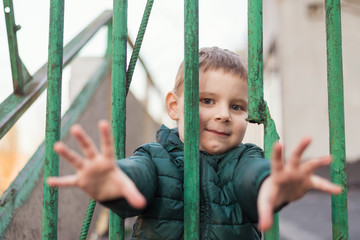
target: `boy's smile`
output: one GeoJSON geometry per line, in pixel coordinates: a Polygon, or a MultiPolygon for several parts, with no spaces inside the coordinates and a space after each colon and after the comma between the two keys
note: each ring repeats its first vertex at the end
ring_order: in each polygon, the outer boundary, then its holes
{"type": "MultiPolygon", "coordinates": [[[[224,153],[239,145],[242,141],[246,130],[247,125],[248,89],[247,80],[239,77],[231,73],[226,73],[221,69],[216,70],[209,70],[205,72],[200,71],[199,82],[199,144],[200,150],[216,155],[224,153]]],[[[184,98],[183,93],[179,96],[172,92],[168,94],[167,101],[169,114],[172,119],[177,121],[180,138],[184,142],[184,98]],[[176,99],[172,107],[175,111],[171,111],[170,103],[172,99],[176,99]]]]}

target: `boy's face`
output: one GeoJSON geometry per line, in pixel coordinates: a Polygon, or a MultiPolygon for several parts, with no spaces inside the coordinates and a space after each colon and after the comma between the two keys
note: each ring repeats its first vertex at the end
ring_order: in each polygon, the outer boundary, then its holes
{"type": "MultiPolygon", "coordinates": [[[[199,81],[199,146],[201,151],[205,151],[211,154],[221,154],[227,152],[241,143],[245,133],[247,125],[246,119],[248,114],[247,110],[248,106],[248,88],[247,81],[236,76],[230,73],[226,73],[220,69],[218,70],[212,70],[205,72],[200,72],[199,81]]],[[[184,142],[184,95],[177,96],[173,93],[176,100],[176,114],[168,111],[171,118],[177,121],[180,138],[184,142]]],[[[167,106],[169,103],[169,94],[167,100],[167,106]]]]}

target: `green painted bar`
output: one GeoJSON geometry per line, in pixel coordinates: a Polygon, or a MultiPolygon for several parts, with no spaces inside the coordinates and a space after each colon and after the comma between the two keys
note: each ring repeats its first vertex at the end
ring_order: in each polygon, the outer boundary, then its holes
{"type": "Polygon", "coordinates": [[[8,41],[11,67],[13,80],[13,88],[15,94],[24,95],[24,87],[25,83],[29,81],[32,78],[23,64],[19,56],[17,40],[16,32],[20,30],[20,26],[17,26],[15,22],[13,0],[5,0],[3,1],[5,16],[6,24],[8,41]]]}
{"type": "Polygon", "coordinates": [[[326,12],[327,53],[328,94],[329,114],[330,148],[330,152],[333,157],[333,161],[331,165],[331,179],[333,182],[342,186],[343,190],[342,194],[336,196],[332,195],[332,209],[333,239],[340,240],[340,239],[344,240],[349,239],[348,230],[347,188],[346,162],[345,141],[344,105],[343,86],[342,55],[341,17],[340,4],[340,0],[326,0],[325,4],[326,12]]]}
{"type": "MultiPolygon", "coordinates": [[[[264,101],[265,108],[264,125],[264,146],[265,158],[270,159],[271,159],[272,151],[274,143],[279,140],[279,136],[278,136],[276,128],[275,123],[271,117],[269,109],[266,102],[264,101]]],[[[264,233],[264,238],[267,240],[276,240],[280,239],[279,228],[279,215],[277,212],[274,216],[273,224],[272,228],[264,233]]]]}
{"type": "Polygon", "coordinates": [[[199,223],[200,201],[199,174],[199,127],[199,42],[198,37],[199,32],[198,28],[199,22],[199,5],[198,0],[185,0],[185,19],[185,33],[184,37],[185,43],[185,52],[184,65],[185,69],[184,84],[185,103],[184,116],[184,185],[184,240],[199,239],[200,221],[199,223]]]}
{"type": "MultiPolygon", "coordinates": [[[[248,3],[248,69],[249,73],[248,78],[249,109],[248,118],[247,120],[252,123],[264,124],[264,145],[265,157],[269,159],[271,158],[272,147],[275,142],[279,139],[274,122],[271,118],[269,110],[266,103],[263,98],[263,35],[262,0],[249,0],[248,3]]],[[[274,214],[274,223],[271,229],[264,234],[265,240],[272,240],[279,239],[279,218],[278,214],[274,214]]]]}
{"type": "Polygon", "coordinates": [[[59,176],[59,157],[53,150],[53,146],[55,142],[59,141],[60,137],[61,111],[61,89],[63,54],[63,39],[64,17],[64,0],[51,0],[50,5],[50,16],[49,39],[48,75],[47,96],[46,119],[46,135],[44,171],[44,187],[43,210],[42,235],[42,239],[57,239],[57,227],[58,205],[58,188],[50,187],[46,184],[46,179],[50,176],[59,176]]]}
{"type": "Polygon", "coordinates": [[[248,121],[254,123],[263,123],[264,119],[264,106],[262,102],[263,100],[263,36],[262,31],[263,27],[262,10],[262,0],[248,0],[248,68],[249,76],[248,74],[249,81],[248,85],[249,91],[249,112],[248,121]]]}
{"type": "MultiPolygon", "coordinates": [[[[127,0],[114,0],[113,5],[113,42],[112,75],[112,99],[111,122],[114,135],[115,150],[117,159],[121,159],[125,157],[125,149],[126,123],[125,125],[126,117],[126,72],[127,50],[127,0]]],[[[109,233],[109,239],[113,240],[124,239],[124,220],[112,212],[110,212],[109,233]]]]}
{"type": "Polygon", "coordinates": [[[149,18],[152,8],[154,0],[148,0],[146,5],[141,23],[139,29],[133,50],[130,60],[129,65],[127,72],[127,80],[126,93],[128,93],[130,86],[132,78],[136,64],[137,60],[138,59],[140,50],[144,36],[148,22],[149,18]]]}

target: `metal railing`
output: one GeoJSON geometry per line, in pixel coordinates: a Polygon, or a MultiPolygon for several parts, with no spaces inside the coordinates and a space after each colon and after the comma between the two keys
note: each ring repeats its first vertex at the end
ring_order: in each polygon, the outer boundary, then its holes
{"type": "MultiPolygon", "coordinates": [[[[112,48],[108,44],[107,56],[102,69],[108,69],[109,59],[112,51],[112,111],[111,120],[116,146],[116,156],[119,160],[125,156],[125,100],[130,84],[132,73],[131,67],[127,69],[127,0],[114,0],[114,12],[113,21],[111,26],[111,12],[106,12],[81,33],[63,49],[62,44],[63,32],[63,0],[51,0],[49,51],[49,65],[46,79],[46,66],[42,67],[35,75],[29,78],[27,72],[18,55],[16,39],[16,28],[13,17],[12,0],[4,0],[7,16],[9,44],[14,83],[14,93],[1,104],[0,132],[2,137],[26,109],[48,85],[47,122],[45,171],[45,177],[58,174],[58,158],[54,153],[52,149],[54,142],[60,140],[60,97],[61,75],[62,69],[101,26],[108,25],[111,30],[108,37],[112,39],[112,48]]],[[[348,239],[347,204],[345,161],[344,108],[343,98],[340,0],[326,0],[326,15],[328,70],[329,116],[330,128],[330,145],[333,162],[331,166],[332,181],[342,186],[344,190],[341,195],[332,197],[332,207],[333,239],[348,239]]],[[[199,193],[198,130],[197,126],[198,118],[198,78],[199,74],[198,61],[198,39],[199,5],[198,0],[185,0],[185,36],[184,58],[185,64],[185,154],[184,185],[185,191],[184,206],[184,239],[199,239],[199,193]]],[[[271,118],[267,105],[263,98],[263,73],[262,0],[248,0],[249,53],[249,114],[248,121],[253,123],[264,124],[265,140],[265,156],[270,157],[272,144],[278,139],[274,122],[271,118]]],[[[57,233],[57,189],[49,188],[45,183],[44,194],[43,239],[56,239],[57,233]]],[[[124,239],[123,220],[111,213],[110,218],[110,239],[124,239]]],[[[273,228],[265,234],[265,239],[279,239],[278,215],[273,228]]],[[[146,26],[153,1],[149,0],[142,24],[146,26]]],[[[86,219],[80,238],[86,238],[86,228],[91,218],[92,207],[89,208],[90,215],[86,219]]],[[[143,37],[139,36],[135,45],[140,48],[143,37]]],[[[139,57],[135,55],[129,66],[139,57]]]]}
{"type": "MultiPolygon", "coordinates": [[[[113,56],[113,48],[117,46],[118,41],[113,40],[113,11],[106,11],[97,18],[63,48],[64,14],[64,8],[63,1],[51,1],[50,7],[49,52],[48,64],[43,65],[32,77],[27,71],[19,56],[17,46],[15,22],[14,11],[12,0],[4,0],[4,9],[6,16],[6,22],[8,30],[9,42],[14,89],[13,93],[0,104],[0,137],[1,139],[22,115],[36,100],[47,87],[48,91],[46,131],[46,141],[41,145],[17,177],[0,198],[1,207],[0,212],[1,223],[0,230],[1,237],[12,218],[13,211],[23,204],[34,187],[40,175],[41,170],[44,165],[44,178],[58,175],[58,157],[52,149],[53,144],[65,135],[87,106],[90,99],[105,76],[110,73],[111,61],[114,66],[113,69],[119,71],[117,58],[113,56]],[[68,65],[96,33],[104,26],[108,28],[108,38],[106,51],[103,61],[98,69],[92,76],[72,104],[61,120],[61,82],[63,68],[68,65]],[[22,77],[27,80],[17,80],[22,77]]],[[[44,239],[57,239],[57,189],[44,184],[43,225],[42,235],[44,239]]],[[[139,52],[148,17],[143,19],[139,33],[134,46],[127,34],[120,36],[124,41],[122,49],[129,43],[133,50],[129,68],[129,73],[127,87],[121,88],[128,92],[134,68],[139,56],[139,52]]],[[[147,85],[153,88],[158,95],[162,94],[154,84],[151,75],[141,59],[146,75],[147,85]]],[[[84,223],[80,238],[86,238],[87,227],[91,220],[91,213],[93,209],[89,208],[89,213],[84,223]]],[[[149,1],[145,11],[149,13],[153,1],[149,1]]],[[[117,224],[114,231],[121,233],[117,224]]],[[[114,105],[111,112],[116,112],[114,105]]],[[[112,85],[116,92],[116,84],[112,85]]],[[[125,93],[117,96],[124,97],[125,93]]],[[[120,49],[117,53],[124,53],[120,49]]],[[[89,206],[95,206],[92,202],[89,206]]],[[[113,83],[118,81],[114,79],[113,83]]]]}

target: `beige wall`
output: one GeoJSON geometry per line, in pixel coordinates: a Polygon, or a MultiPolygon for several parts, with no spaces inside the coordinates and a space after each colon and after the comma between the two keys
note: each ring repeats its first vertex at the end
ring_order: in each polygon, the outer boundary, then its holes
{"type": "MultiPolygon", "coordinates": [[[[306,153],[306,157],[312,157],[327,154],[329,147],[327,95],[326,43],[325,16],[324,1],[302,0],[303,1],[282,0],[278,2],[278,19],[279,33],[277,37],[277,48],[279,56],[279,66],[281,79],[282,99],[282,133],[286,146],[287,153],[292,149],[302,136],[309,135],[313,137],[313,143],[306,153]],[[312,11],[308,6],[314,3],[318,8],[312,11]]],[[[359,13],[355,14],[349,11],[344,7],[342,13],[343,59],[345,106],[345,122],[347,159],[351,161],[360,159],[360,149],[358,145],[357,137],[360,133],[360,129],[357,125],[360,119],[360,97],[358,93],[360,86],[358,79],[360,75],[360,68],[358,57],[360,53],[360,33],[356,30],[360,24],[359,13]]]]}

